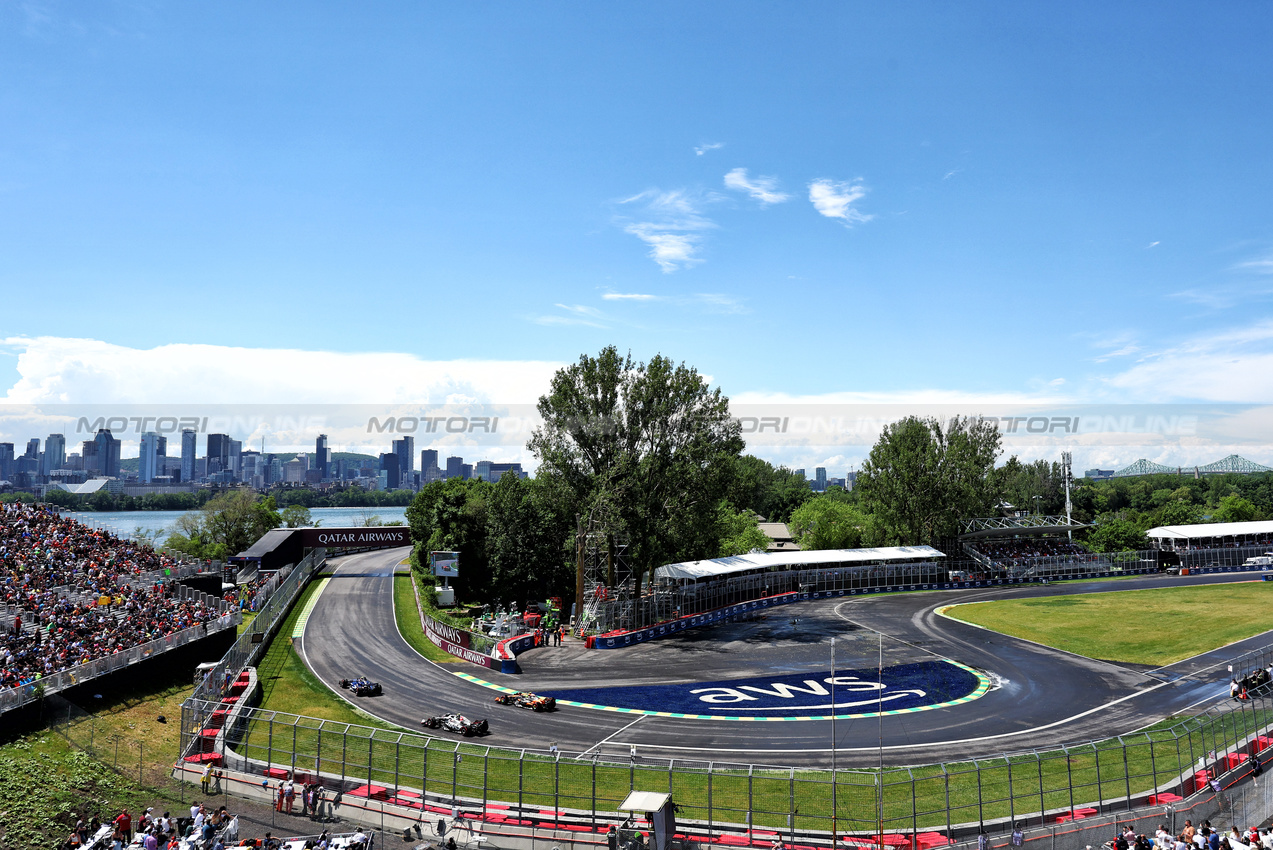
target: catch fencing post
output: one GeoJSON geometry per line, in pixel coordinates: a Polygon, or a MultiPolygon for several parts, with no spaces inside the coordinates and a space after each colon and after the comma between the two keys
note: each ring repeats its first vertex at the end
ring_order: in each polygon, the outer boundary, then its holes
{"type": "Polygon", "coordinates": [[[707,774],[707,806],[708,838],[710,839],[712,833],[713,821],[713,781],[714,763],[709,762],[707,774]]]}
{"type": "MultiPolygon", "coordinates": [[[[518,763],[519,782],[518,783],[518,817],[521,818],[523,806],[524,768],[524,762],[526,751],[522,749],[519,756],[518,763]]],[[[595,757],[594,759],[594,789],[595,787],[595,757]]],[[[595,791],[594,793],[594,809],[595,807],[595,791]]]]}
{"type": "Polygon", "coordinates": [[[1097,795],[1096,805],[1099,813],[1102,807],[1101,802],[1103,799],[1103,787],[1101,775],[1099,750],[1094,742],[1090,744],[1093,750],[1096,765],[1097,789],[1097,795]]]}
{"type": "Polygon", "coordinates": [[[1069,794],[1070,813],[1074,811],[1074,794],[1071,761],[1068,748],[1062,743],[1062,750],[1066,758],[1067,776],[1067,783],[1069,794]]]}
{"type": "Polygon", "coordinates": [[[1012,762],[1010,757],[1005,756],[1005,761],[1007,769],[1008,789],[1008,797],[1010,812],[1010,821],[1014,826],[1016,822],[1015,813],[1015,799],[1013,791],[1012,770],[1012,762]]]}
{"type": "Polygon", "coordinates": [[[942,768],[945,790],[945,802],[947,826],[947,833],[948,839],[952,834],[952,820],[950,802],[950,775],[947,767],[943,762],[942,768]]]}
{"type": "Polygon", "coordinates": [[[1129,761],[1127,751],[1127,745],[1122,736],[1118,736],[1122,751],[1124,765],[1125,783],[1127,795],[1127,810],[1131,811],[1133,807],[1130,780],[1130,774],[1129,761]]]}
{"type": "Polygon", "coordinates": [[[483,809],[485,812],[488,796],[489,762],[490,747],[488,746],[484,755],[483,772],[483,784],[482,795],[483,809]]]}
{"type": "Polygon", "coordinates": [[[274,720],[272,716],[268,722],[267,755],[267,770],[272,764],[272,745],[274,720]]]}

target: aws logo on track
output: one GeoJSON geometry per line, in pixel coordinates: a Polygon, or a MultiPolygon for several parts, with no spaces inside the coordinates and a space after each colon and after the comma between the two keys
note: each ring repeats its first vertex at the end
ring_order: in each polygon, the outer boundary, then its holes
{"type": "Polygon", "coordinates": [[[550,692],[556,699],[590,706],[694,716],[725,716],[776,719],[801,716],[855,715],[928,708],[959,701],[985,692],[986,681],[968,667],[942,660],[890,666],[882,670],[846,670],[805,672],[796,674],[691,683],[591,688],[550,692]]]}
{"type": "Polygon", "coordinates": [[[920,688],[893,689],[881,681],[863,681],[858,676],[837,676],[819,680],[806,678],[798,682],[772,680],[765,685],[716,686],[693,689],[689,692],[698,696],[699,701],[713,707],[729,705],[734,711],[789,712],[797,708],[802,712],[858,708],[864,706],[879,707],[902,700],[923,699],[928,693],[920,688]]]}

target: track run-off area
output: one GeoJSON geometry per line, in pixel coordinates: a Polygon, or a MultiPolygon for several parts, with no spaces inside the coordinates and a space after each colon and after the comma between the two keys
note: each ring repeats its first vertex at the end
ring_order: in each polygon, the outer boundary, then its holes
{"type": "Polygon", "coordinates": [[[634,746],[641,757],[799,766],[829,766],[833,749],[840,767],[924,764],[1038,749],[1123,735],[1228,695],[1228,660],[1273,642],[1269,632],[1156,669],[1094,660],[943,617],[942,609],[964,602],[1249,581],[1251,573],[1184,577],[1156,576],[1044,586],[1024,585],[975,590],[911,592],[819,600],[770,609],[752,619],[689,631],[622,650],[587,650],[579,640],[533,649],[519,656],[520,674],[504,674],[465,662],[438,664],[424,659],[398,633],[393,606],[393,574],[409,550],[397,549],[347,556],[329,562],[328,578],[298,633],[297,646],[306,664],[330,689],[370,715],[418,733],[423,717],[452,712],[491,722],[482,744],[516,750],[556,748],[573,757],[628,755],[634,746]],[[498,688],[558,696],[558,710],[542,714],[494,703],[498,688]],[[383,683],[383,696],[357,699],[340,690],[338,680],[360,675],[383,683]]]}

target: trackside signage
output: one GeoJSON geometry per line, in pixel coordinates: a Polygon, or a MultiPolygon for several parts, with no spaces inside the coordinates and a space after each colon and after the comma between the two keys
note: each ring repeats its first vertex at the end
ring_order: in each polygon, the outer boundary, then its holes
{"type": "Polygon", "coordinates": [[[301,528],[301,546],[308,548],[373,547],[393,547],[410,545],[409,531],[406,526],[394,527],[301,528]]]}

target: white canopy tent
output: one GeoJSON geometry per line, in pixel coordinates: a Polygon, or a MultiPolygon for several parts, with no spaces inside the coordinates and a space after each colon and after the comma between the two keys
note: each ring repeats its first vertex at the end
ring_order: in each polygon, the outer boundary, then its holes
{"type": "Polygon", "coordinates": [[[1163,526],[1150,529],[1145,533],[1148,538],[1156,540],[1179,542],[1194,540],[1233,537],[1258,536],[1273,535],[1273,521],[1251,521],[1249,522],[1214,523],[1163,526]]]}
{"type": "Polygon", "coordinates": [[[903,546],[854,549],[756,553],[709,560],[688,562],[661,566],[655,569],[655,580],[694,580],[704,578],[716,578],[759,569],[779,570],[842,566],[860,566],[874,563],[883,564],[928,560],[946,557],[943,553],[929,546],[903,546]]]}

